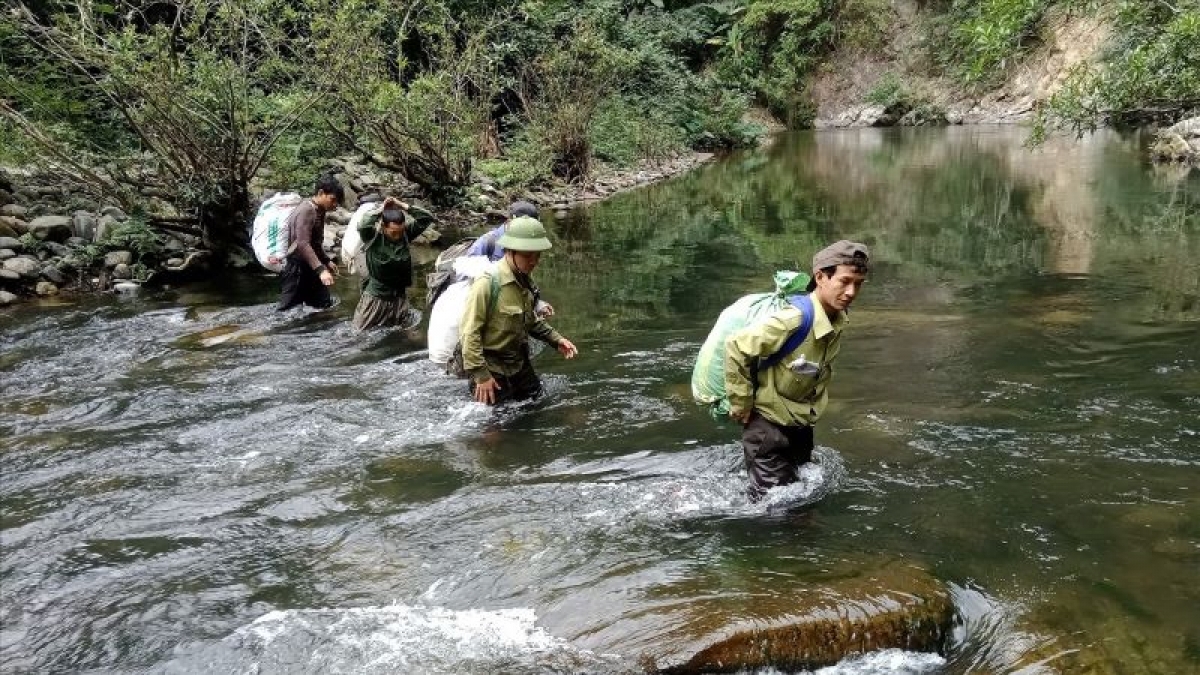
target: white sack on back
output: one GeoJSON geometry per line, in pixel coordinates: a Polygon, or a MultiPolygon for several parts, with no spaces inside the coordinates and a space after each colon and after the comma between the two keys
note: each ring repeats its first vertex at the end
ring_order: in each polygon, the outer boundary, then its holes
{"type": "Polygon", "coordinates": [[[449,362],[459,341],[459,324],[466,305],[472,281],[468,279],[451,284],[439,297],[431,310],[427,336],[429,358],[433,363],[444,364],[449,362]]]}
{"type": "Polygon", "coordinates": [[[356,209],[349,222],[341,243],[341,259],[351,274],[365,274],[365,261],[361,255],[363,248],[363,243],[359,230],[359,225],[368,214],[377,214],[383,211],[383,202],[368,202],[361,205],[356,209]]]}
{"type": "Polygon", "coordinates": [[[474,256],[465,256],[457,258],[453,260],[453,267],[458,278],[464,278],[473,279],[483,274],[491,269],[494,264],[486,255],[476,255],[474,256]]]}
{"type": "Polygon", "coordinates": [[[286,220],[293,209],[302,202],[303,198],[298,193],[277,193],[261,204],[253,222],[251,230],[251,244],[257,260],[264,267],[277,273],[282,270],[289,246],[289,234],[286,220]]]}

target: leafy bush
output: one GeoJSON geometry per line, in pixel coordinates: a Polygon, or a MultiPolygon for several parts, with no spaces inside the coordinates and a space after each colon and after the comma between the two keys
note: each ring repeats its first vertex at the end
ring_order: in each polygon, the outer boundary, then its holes
{"type": "Polygon", "coordinates": [[[890,71],[881,76],[866,96],[866,100],[872,104],[884,106],[886,108],[892,108],[898,105],[907,103],[910,96],[897,75],[890,71]]]}
{"type": "Polygon", "coordinates": [[[1118,38],[1101,68],[1082,65],[1070,74],[1064,87],[1055,95],[1039,117],[1035,130],[1035,141],[1050,128],[1067,127],[1079,132],[1094,128],[1100,123],[1135,124],[1153,120],[1168,122],[1200,107],[1200,19],[1200,0],[1179,0],[1173,4],[1124,0],[1117,6],[1115,34],[1118,38]]]}
{"type": "Polygon", "coordinates": [[[983,86],[996,85],[1003,77],[1008,66],[1027,49],[1035,37],[1039,22],[1053,0],[954,0],[947,14],[943,16],[934,39],[942,63],[948,71],[957,73],[964,82],[983,86]]]}

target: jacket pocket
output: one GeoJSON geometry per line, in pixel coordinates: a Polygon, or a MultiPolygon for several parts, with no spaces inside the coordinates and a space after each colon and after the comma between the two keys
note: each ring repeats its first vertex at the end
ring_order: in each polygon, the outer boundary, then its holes
{"type": "Polygon", "coordinates": [[[776,391],[780,397],[797,403],[810,401],[814,398],[818,380],[818,376],[798,376],[785,366],[777,366],[772,369],[773,381],[776,391]]]}

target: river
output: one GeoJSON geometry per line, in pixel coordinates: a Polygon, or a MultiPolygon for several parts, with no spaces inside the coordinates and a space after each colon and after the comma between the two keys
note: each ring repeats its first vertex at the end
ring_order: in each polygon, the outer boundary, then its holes
{"type": "Polygon", "coordinates": [[[612,198],[549,224],[556,246],[535,274],[559,315],[551,322],[581,348],[572,362],[548,350],[536,359],[549,393],[538,403],[493,411],[468,401],[462,382],[445,377],[425,359],[423,335],[391,330],[356,336],[347,325],[358,295],[353,279],[339,280],[340,305],[328,313],[274,314],[275,280],[253,273],[131,298],[71,298],[0,312],[0,666],[5,672],[436,673],[629,673],[699,612],[744,597],[796,592],[837,571],[917,565],[949,590],[959,617],[944,655],[891,651],[845,661],[822,673],[1200,672],[1200,172],[1150,168],[1140,159],[1138,139],[1107,133],[1027,149],[1020,129],[976,128],[829,131],[782,136],[770,148],[731,156],[679,178],[612,198]],[[817,429],[820,463],[786,494],[753,506],[745,498],[736,429],[714,422],[690,401],[691,361],[720,310],[742,294],[769,290],[774,270],[806,266],[816,248],[840,237],[868,242],[877,264],[853,309],[826,416],[817,429]]]}

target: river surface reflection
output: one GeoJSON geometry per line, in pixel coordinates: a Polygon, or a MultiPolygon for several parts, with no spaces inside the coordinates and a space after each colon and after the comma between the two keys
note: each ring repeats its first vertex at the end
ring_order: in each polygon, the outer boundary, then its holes
{"type": "Polygon", "coordinates": [[[341,672],[514,673],[637,672],[639,656],[669,643],[697,606],[791,590],[838,571],[920,566],[950,590],[961,618],[945,655],[887,652],[839,664],[831,674],[1015,672],[1038,662],[1065,672],[1179,673],[1200,672],[1200,272],[1200,174],[1151,169],[1140,162],[1137,141],[1108,133],[1029,150],[1019,129],[833,130],[784,136],[768,149],[736,155],[677,179],[623,195],[549,224],[556,246],[536,275],[559,314],[553,323],[582,349],[578,360],[537,357],[551,396],[539,403],[491,414],[423,359],[421,335],[350,332],[357,284],[341,280],[342,304],[327,314],[273,314],[274,279],[252,274],[127,300],[82,299],[0,313],[0,662],[7,672],[341,672]],[[817,430],[821,461],[781,503],[748,505],[735,433],[690,403],[690,362],[720,309],[742,294],[767,290],[773,270],[804,264],[818,247],[838,237],[868,241],[878,262],[853,313],[827,417],[817,430]]]}

